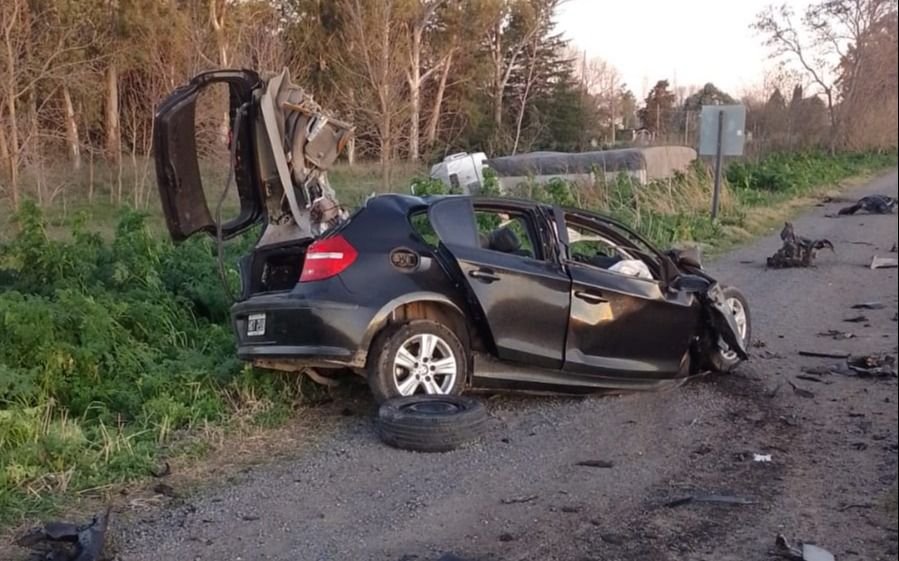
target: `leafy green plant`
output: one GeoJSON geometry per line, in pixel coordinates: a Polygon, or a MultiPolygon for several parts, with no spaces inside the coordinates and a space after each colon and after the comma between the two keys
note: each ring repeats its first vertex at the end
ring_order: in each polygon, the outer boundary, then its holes
{"type": "MultiPolygon", "coordinates": [[[[56,495],[141,476],[176,432],[204,423],[225,421],[248,402],[234,396],[254,394],[253,409],[270,417],[275,409],[286,410],[296,394],[285,377],[248,377],[242,364],[234,357],[232,332],[227,322],[229,305],[218,277],[213,244],[205,239],[192,240],[176,246],[149,233],[141,213],[123,212],[111,242],[77,224],[69,241],[50,240],[40,211],[27,203],[17,217],[18,234],[0,249],[0,261],[4,269],[0,286],[0,511],[4,520],[56,495]]],[[[243,248],[230,246],[227,251],[229,264],[243,248]]]]}

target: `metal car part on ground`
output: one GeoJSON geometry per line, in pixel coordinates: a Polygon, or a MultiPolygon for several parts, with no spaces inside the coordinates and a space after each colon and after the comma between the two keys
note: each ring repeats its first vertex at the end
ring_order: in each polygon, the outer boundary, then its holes
{"type": "Polygon", "coordinates": [[[199,76],[159,105],[155,154],[164,209],[173,239],[180,240],[198,231],[230,237],[261,221],[264,229],[255,248],[240,260],[241,293],[231,312],[241,358],[271,369],[327,375],[333,369],[349,369],[366,376],[377,400],[416,394],[456,394],[471,386],[575,392],[609,389],[650,389],[670,386],[706,369],[729,370],[745,359],[751,328],[748,304],[736,288],[723,287],[704,271],[697,255],[688,251],[662,252],[625,225],[596,213],[507,198],[374,196],[345,220],[333,214],[325,220],[315,214],[315,200],[333,201],[324,176],[351,128],[327,116],[282,74],[264,79],[249,71],[219,71],[199,76]],[[198,92],[208,85],[225,81],[231,90],[233,167],[242,209],[237,220],[220,225],[210,215],[199,175],[192,118],[198,92]],[[328,128],[323,149],[309,139],[316,123],[328,128]],[[638,276],[616,273],[614,265],[639,261],[638,276]],[[568,238],[571,231],[585,235],[568,238]]]}
{"type": "Polygon", "coordinates": [[[94,517],[91,522],[81,525],[63,522],[48,522],[43,526],[30,530],[16,540],[17,546],[33,549],[32,558],[50,561],[98,561],[102,558],[110,512],[109,508],[104,512],[94,517]]]}
{"type": "Polygon", "coordinates": [[[818,251],[825,248],[835,252],[833,244],[828,239],[818,239],[814,240],[796,235],[791,222],[786,222],[780,236],[784,245],[772,256],[767,259],[767,267],[772,268],[812,267],[818,251]]]}
{"type": "Polygon", "coordinates": [[[862,211],[872,214],[889,214],[893,213],[897,205],[897,199],[884,195],[868,195],[860,199],[854,204],[843,208],[838,211],[838,215],[851,215],[857,212],[862,211]]]}

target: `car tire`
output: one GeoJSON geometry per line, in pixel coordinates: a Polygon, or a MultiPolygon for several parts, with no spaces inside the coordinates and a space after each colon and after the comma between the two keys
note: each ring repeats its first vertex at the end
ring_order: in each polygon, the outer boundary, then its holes
{"type": "MultiPolygon", "coordinates": [[[[377,402],[381,403],[389,399],[411,395],[429,393],[433,395],[460,395],[468,381],[469,355],[466,347],[451,329],[439,322],[431,320],[419,319],[390,326],[381,333],[372,344],[372,355],[369,360],[367,377],[370,389],[377,402]],[[417,357],[415,341],[423,341],[425,337],[435,342],[434,347],[437,358],[442,361],[450,357],[454,360],[455,372],[450,380],[448,375],[438,373],[433,377],[429,376],[428,365],[424,363],[415,363],[416,369],[423,368],[421,372],[410,370],[400,365],[398,356],[403,347],[417,357]],[[405,393],[409,386],[403,386],[402,382],[411,382],[410,376],[418,376],[422,378],[421,383],[412,389],[413,394],[405,393]]],[[[425,361],[435,357],[424,357],[425,361]]],[[[433,361],[430,367],[433,371],[433,361]]]]}
{"type": "Polygon", "coordinates": [[[414,395],[409,397],[393,398],[382,403],[379,409],[377,426],[378,434],[382,441],[393,447],[407,450],[423,452],[446,452],[457,448],[480,437],[483,433],[487,418],[486,410],[480,401],[467,397],[448,395],[414,395]]]}
{"type": "MultiPolygon", "coordinates": [[[[713,344],[714,348],[708,353],[708,361],[710,369],[717,372],[728,373],[734,370],[743,360],[733,352],[713,344]]],[[[750,310],[748,302],[746,298],[741,291],[733,287],[725,286],[721,288],[723,296],[726,302],[735,301],[740,307],[744,317],[745,329],[743,336],[745,347],[749,347],[751,341],[752,329],[750,310]]]]}

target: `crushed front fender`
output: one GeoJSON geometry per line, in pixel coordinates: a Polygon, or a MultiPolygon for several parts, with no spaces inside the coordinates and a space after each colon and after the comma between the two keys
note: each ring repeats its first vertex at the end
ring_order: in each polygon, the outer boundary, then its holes
{"type": "Polygon", "coordinates": [[[740,334],[740,330],[736,322],[732,311],[726,302],[721,285],[715,281],[703,295],[703,303],[708,312],[708,320],[713,333],[718,335],[740,358],[745,360],[749,358],[744,339],[740,334]]]}

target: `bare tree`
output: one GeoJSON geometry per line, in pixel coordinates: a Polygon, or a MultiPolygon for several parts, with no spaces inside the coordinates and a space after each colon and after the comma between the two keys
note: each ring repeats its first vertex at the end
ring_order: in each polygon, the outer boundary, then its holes
{"type": "Polygon", "coordinates": [[[586,53],[571,49],[567,57],[580,62],[574,66],[576,76],[580,81],[585,91],[594,99],[604,124],[608,129],[608,139],[613,145],[616,140],[618,121],[622,119],[623,110],[622,96],[624,92],[624,85],[621,74],[616,67],[601,57],[587,58],[586,53]]]}
{"type": "MultiPolygon", "coordinates": [[[[795,12],[787,5],[769,8],[757,16],[754,28],[767,36],[766,44],[774,49],[771,56],[790,59],[797,63],[819,89],[825,100],[830,124],[829,142],[831,150],[836,148],[840,125],[838,106],[839,98],[852,99],[855,91],[838,92],[837,87],[837,64],[845,59],[849,48],[863,43],[873,25],[889,13],[895,11],[896,0],[824,0],[810,5],[797,22],[795,12]]],[[[862,65],[863,59],[854,60],[848,74],[854,77],[862,65]]]]}
{"type": "Polygon", "coordinates": [[[397,122],[406,112],[406,100],[403,90],[406,74],[404,35],[397,24],[398,0],[386,0],[378,2],[366,2],[362,0],[341,0],[340,7],[344,24],[340,32],[345,47],[335,58],[345,79],[344,87],[341,91],[344,96],[351,94],[357,117],[372,124],[378,144],[378,150],[385,186],[389,181],[389,163],[394,157],[399,136],[397,122]]]}
{"type": "Polygon", "coordinates": [[[420,135],[421,101],[422,86],[431,76],[435,72],[448,62],[451,52],[442,59],[433,63],[428,69],[423,71],[422,55],[424,34],[427,27],[432,21],[438,9],[444,0],[415,0],[410,15],[404,26],[407,32],[408,64],[406,71],[406,79],[409,90],[409,160],[418,161],[420,154],[420,135]]]}
{"type": "Polygon", "coordinates": [[[504,96],[512,74],[522,55],[534,36],[540,31],[540,19],[533,15],[534,4],[525,0],[511,0],[498,4],[486,33],[486,37],[491,65],[490,94],[493,106],[494,144],[492,148],[496,150],[502,130],[502,123],[504,96]],[[515,34],[510,33],[512,18],[517,18],[524,28],[515,34]]]}
{"type": "Polygon", "coordinates": [[[14,208],[18,208],[21,196],[19,174],[26,148],[38,148],[40,134],[38,116],[44,106],[44,101],[38,102],[37,87],[41,84],[60,84],[63,77],[71,77],[73,70],[84,63],[81,59],[72,55],[85,49],[87,43],[76,39],[76,30],[71,28],[58,29],[53,33],[45,33],[46,29],[39,28],[53,19],[45,12],[33,12],[28,0],[7,0],[0,5],[0,26],[3,74],[0,83],[0,97],[5,110],[5,127],[1,153],[5,158],[8,175],[10,196],[14,208]],[[19,109],[25,103],[24,119],[19,109]]]}

